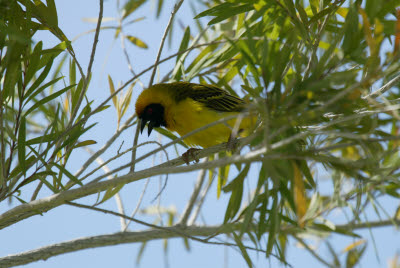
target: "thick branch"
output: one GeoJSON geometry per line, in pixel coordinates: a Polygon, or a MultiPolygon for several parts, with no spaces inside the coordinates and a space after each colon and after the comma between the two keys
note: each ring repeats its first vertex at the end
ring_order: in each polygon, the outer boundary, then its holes
{"type": "Polygon", "coordinates": [[[184,233],[191,236],[202,236],[206,237],[217,233],[226,233],[231,232],[231,228],[221,228],[221,226],[192,226],[184,228],[176,227],[167,227],[162,230],[159,229],[155,230],[154,229],[150,230],[131,232],[120,232],[112,234],[103,235],[80,238],[47,246],[17,254],[7,256],[0,259],[0,267],[10,267],[29,263],[41,260],[45,260],[51,257],[70,252],[72,252],[84,249],[93,248],[130,243],[146,242],[152,240],[180,237],[179,233],[184,233]]]}
{"type": "MultiPolygon", "coordinates": [[[[163,174],[168,174],[183,173],[201,169],[208,169],[230,164],[235,163],[247,163],[260,160],[262,155],[266,153],[266,149],[260,149],[248,153],[242,156],[238,155],[224,158],[209,162],[201,163],[188,166],[172,167],[155,167],[121,176],[107,181],[103,181],[89,184],[76,189],[69,190],[47,197],[24,204],[22,204],[0,215],[0,230],[16,222],[17,222],[29,217],[49,210],[63,204],[67,201],[71,201],[79,198],[100,192],[121,184],[124,184],[150,177],[163,174]]],[[[270,155],[263,157],[272,158],[281,158],[280,154],[270,155]]],[[[206,154],[208,149],[204,149],[201,153],[206,154]]],[[[212,151],[212,147],[208,148],[212,151]]],[[[208,155],[201,156],[204,157],[208,155]]]]}

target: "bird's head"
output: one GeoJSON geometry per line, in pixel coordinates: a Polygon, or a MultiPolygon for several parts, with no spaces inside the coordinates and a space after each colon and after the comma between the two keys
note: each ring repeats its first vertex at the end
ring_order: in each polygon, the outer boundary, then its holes
{"type": "Polygon", "coordinates": [[[145,126],[148,124],[148,132],[149,136],[154,127],[165,127],[171,130],[171,126],[173,129],[174,123],[173,117],[171,114],[171,108],[176,104],[174,92],[177,90],[172,90],[168,84],[156,84],[142,91],[138,97],[135,106],[136,113],[139,119],[140,123],[141,132],[143,132],[145,126]]]}
{"type": "Polygon", "coordinates": [[[147,105],[142,112],[138,114],[139,119],[140,123],[140,127],[141,133],[143,132],[144,128],[148,122],[148,135],[150,135],[154,127],[157,127],[166,126],[166,122],[164,116],[164,107],[159,103],[152,103],[148,105],[147,105]]]}

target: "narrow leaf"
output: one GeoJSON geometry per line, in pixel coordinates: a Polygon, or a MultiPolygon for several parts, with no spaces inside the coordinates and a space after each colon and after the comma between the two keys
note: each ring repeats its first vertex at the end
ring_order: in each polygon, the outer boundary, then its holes
{"type": "Polygon", "coordinates": [[[148,48],[147,44],[140,39],[136,37],[128,35],[128,36],[125,37],[133,44],[141,48],[145,48],[146,49],[148,48]]]}
{"type": "Polygon", "coordinates": [[[44,98],[35,103],[25,114],[26,117],[30,112],[31,112],[40,106],[56,98],[61,95],[74,86],[75,85],[70,85],[72,86],[69,86],[44,98]]]}
{"type": "Polygon", "coordinates": [[[26,149],[25,151],[26,141],[26,119],[24,115],[21,119],[18,132],[18,159],[21,167],[24,173],[26,173],[25,167],[26,149]]]}

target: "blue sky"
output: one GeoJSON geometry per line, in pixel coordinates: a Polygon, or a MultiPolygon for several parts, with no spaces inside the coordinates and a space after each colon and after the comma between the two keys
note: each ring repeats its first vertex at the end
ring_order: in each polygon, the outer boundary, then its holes
{"type": "MultiPolygon", "coordinates": [[[[96,212],[64,205],[41,216],[32,217],[0,231],[0,256],[33,249],[50,244],[87,236],[112,233],[120,231],[119,219],[114,216],[106,215],[96,212]]],[[[168,241],[168,254],[165,255],[162,241],[149,242],[139,267],[165,267],[166,263],[171,267],[246,267],[245,261],[235,249],[190,242],[192,250],[186,251],[181,238],[168,241]]],[[[88,94],[95,107],[109,96],[107,74],[111,75],[115,83],[124,82],[131,78],[125,59],[120,47],[119,39],[114,42],[114,31],[107,30],[101,32],[93,70],[93,75],[88,94]]],[[[134,267],[140,244],[127,244],[80,251],[50,258],[46,261],[29,264],[23,267],[41,268],[54,267],[134,267]]],[[[150,4],[146,4],[131,15],[131,19],[146,16],[144,20],[133,24],[126,29],[128,34],[138,37],[149,45],[149,49],[145,50],[126,43],[127,48],[133,64],[134,70],[138,72],[154,63],[159,44],[174,1],[165,1],[165,6],[159,20],[155,20],[155,13],[150,4]]],[[[98,16],[98,0],[74,0],[66,1],[58,0],[56,4],[58,9],[59,25],[69,39],[94,28],[95,24],[82,21],[83,18],[94,18],[98,16]]],[[[363,259],[361,267],[385,267],[389,258],[400,252],[400,233],[391,226],[374,230],[374,240],[381,259],[377,259],[371,237],[366,229],[361,232],[368,240],[367,254],[363,259]]],[[[196,173],[170,176],[166,188],[161,197],[161,203],[167,207],[174,207],[181,212],[190,196],[196,179],[196,173]]],[[[111,108],[105,112],[96,115],[91,122],[99,122],[87,135],[88,139],[96,140],[97,144],[92,149],[99,149],[115,131],[117,119],[115,110],[111,108]]],[[[219,224],[223,219],[225,206],[228,196],[224,195],[219,199],[216,198],[216,186],[214,184],[203,209],[207,224],[219,224]]],[[[295,242],[291,240],[287,256],[289,263],[294,267],[320,267],[319,263],[304,250],[294,246],[295,242]]],[[[121,192],[126,211],[130,214],[136,205],[145,182],[144,180],[125,186],[121,192]]],[[[93,39],[93,33],[78,39],[73,45],[79,61],[86,71],[93,39]]],[[[152,201],[159,190],[159,178],[151,178],[142,206],[157,205],[152,201]]],[[[132,144],[133,129],[129,129],[108,153],[104,155],[104,159],[113,156],[124,140],[123,148],[127,148],[132,144]]],[[[185,1],[177,16],[184,25],[194,26],[189,1],[185,1]]],[[[167,44],[164,51],[164,56],[174,53],[179,45],[183,32],[176,23],[171,48],[167,44]]],[[[276,267],[280,264],[272,258],[267,260],[262,254],[251,254],[257,267],[276,267]]],[[[83,150],[71,157],[70,169],[76,172],[83,160],[89,157],[83,150]]],[[[107,0],[104,4],[104,17],[116,17],[115,1],[107,0]]],[[[341,236],[337,236],[331,241],[337,249],[342,249],[354,240],[341,236]]],[[[43,39],[46,48],[57,44],[57,40],[44,32],[37,35],[36,41],[43,39]]],[[[386,199],[381,202],[390,213],[398,206],[398,201],[386,199]]],[[[160,66],[160,77],[164,76],[175,62],[171,61],[160,66]]],[[[132,104],[129,108],[127,114],[134,113],[134,102],[141,89],[137,84],[132,99],[132,104]]],[[[107,209],[116,210],[115,200],[111,199],[102,206],[107,209]]],[[[137,165],[138,170],[152,165],[153,160],[149,159],[137,165]]],[[[96,195],[78,201],[87,204],[93,204],[96,200],[96,195]]],[[[159,139],[153,133],[149,138],[144,135],[140,137],[140,142],[159,139]]],[[[14,202],[10,205],[3,202],[0,206],[1,212],[19,203],[14,202]]],[[[141,76],[142,81],[147,85],[151,73],[141,76]]],[[[331,186],[328,181],[319,185],[328,191],[331,186]]],[[[327,248],[322,247],[320,253],[324,256],[329,256],[327,248]]],[[[143,147],[138,154],[146,153],[152,147],[143,147]]],[[[142,216],[144,220],[152,222],[156,217],[142,216]]],[[[132,229],[138,230],[147,228],[131,224],[132,229]]],[[[43,191],[39,197],[50,195],[49,191],[43,191]]],[[[36,185],[31,185],[26,190],[30,193],[36,185]]],[[[22,197],[29,199],[30,195],[22,193],[22,197]]],[[[256,164],[251,174],[256,174],[256,164]]],[[[105,21],[104,26],[114,24],[105,21]]],[[[371,211],[370,219],[376,218],[371,211]]],[[[254,183],[250,174],[249,183],[254,183]]],[[[169,157],[175,156],[172,150],[169,157]]],[[[337,217],[343,217],[340,211],[337,217]]]]}

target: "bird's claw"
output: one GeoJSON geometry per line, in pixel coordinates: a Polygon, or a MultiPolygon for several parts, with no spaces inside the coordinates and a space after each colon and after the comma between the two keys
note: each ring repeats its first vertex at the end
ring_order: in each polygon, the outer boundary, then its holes
{"type": "Polygon", "coordinates": [[[188,166],[189,164],[191,159],[193,159],[197,164],[199,161],[199,159],[196,153],[196,152],[202,150],[200,149],[195,148],[191,148],[186,151],[186,152],[182,154],[182,159],[188,166]]]}
{"type": "Polygon", "coordinates": [[[231,134],[229,137],[229,138],[226,144],[226,150],[232,152],[232,153],[236,152],[239,146],[239,142],[237,138],[235,138],[237,137],[231,134]]]}

